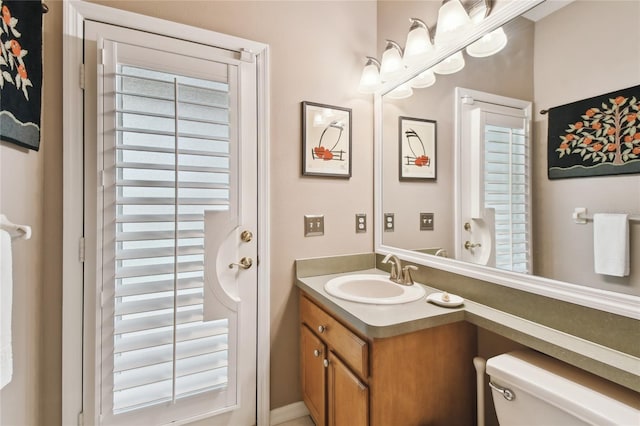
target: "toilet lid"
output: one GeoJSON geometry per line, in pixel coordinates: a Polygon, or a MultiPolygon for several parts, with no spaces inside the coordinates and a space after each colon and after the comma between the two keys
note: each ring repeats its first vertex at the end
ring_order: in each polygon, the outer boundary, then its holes
{"type": "Polygon", "coordinates": [[[555,359],[533,351],[516,351],[491,358],[487,361],[486,370],[488,375],[499,380],[502,385],[521,390],[594,424],[613,424],[617,425],[640,424],[640,399],[637,393],[555,359]]]}

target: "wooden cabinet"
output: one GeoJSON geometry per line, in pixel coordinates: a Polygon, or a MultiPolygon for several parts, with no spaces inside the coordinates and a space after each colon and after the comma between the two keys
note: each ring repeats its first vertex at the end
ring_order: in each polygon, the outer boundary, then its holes
{"type": "Polygon", "coordinates": [[[317,426],[402,425],[462,426],[475,424],[475,374],[472,361],[476,351],[476,332],[473,326],[465,322],[458,322],[382,339],[368,339],[339,320],[328,309],[302,291],[300,300],[301,360],[301,375],[303,398],[317,426]]]}
{"type": "Polygon", "coordinates": [[[360,380],[333,352],[330,352],[328,359],[328,378],[327,382],[328,412],[328,419],[327,424],[330,426],[349,425],[356,426],[368,426],[369,393],[367,385],[360,380]]]}
{"type": "Polygon", "coordinates": [[[304,323],[301,327],[301,376],[303,395],[304,400],[312,416],[316,421],[317,424],[325,424],[326,401],[325,397],[326,381],[326,376],[324,362],[326,355],[326,347],[319,338],[318,339],[304,323]]]}

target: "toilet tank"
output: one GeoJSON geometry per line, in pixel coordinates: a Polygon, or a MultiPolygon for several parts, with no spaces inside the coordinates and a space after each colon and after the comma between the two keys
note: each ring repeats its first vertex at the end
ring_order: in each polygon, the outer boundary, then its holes
{"type": "Polygon", "coordinates": [[[490,358],[486,364],[486,371],[493,386],[491,391],[498,419],[501,426],[543,426],[560,425],[564,426],[593,425],[602,426],[607,425],[636,426],[640,425],[640,394],[622,387],[545,355],[532,351],[516,351],[490,358]],[[494,386],[501,389],[508,389],[516,396],[510,402],[494,386]]]}

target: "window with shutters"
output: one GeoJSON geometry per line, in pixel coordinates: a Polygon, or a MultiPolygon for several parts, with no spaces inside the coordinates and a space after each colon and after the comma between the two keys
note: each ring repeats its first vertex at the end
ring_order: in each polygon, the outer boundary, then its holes
{"type": "Polygon", "coordinates": [[[530,188],[528,164],[528,147],[523,119],[510,120],[506,117],[488,113],[484,128],[484,208],[494,210],[495,230],[494,238],[495,264],[497,268],[530,274],[530,236],[529,232],[530,216],[529,200],[530,188]],[[503,121],[513,121],[511,125],[503,121]]]}

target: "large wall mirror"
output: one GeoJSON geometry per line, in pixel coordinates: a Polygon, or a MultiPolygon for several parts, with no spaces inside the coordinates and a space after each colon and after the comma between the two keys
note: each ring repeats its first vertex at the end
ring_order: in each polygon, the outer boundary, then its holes
{"type": "MultiPolygon", "coordinates": [[[[589,213],[608,212],[640,214],[640,174],[549,180],[547,176],[547,117],[539,111],[640,84],[640,56],[623,42],[625,33],[637,35],[638,2],[602,0],[532,1],[527,11],[520,2],[495,2],[493,22],[445,54],[461,50],[466,67],[452,74],[435,74],[436,82],[427,88],[414,88],[411,96],[398,99],[393,90],[416,72],[387,85],[376,95],[376,251],[383,253],[392,252],[414,262],[640,319],[640,221],[630,221],[630,274],[620,278],[594,272],[593,223],[577,224],[572,217],[575,208],[585,207],[589,213]],[[471,213],[484,195],[472,186],[479,167],[494,167],[468,143],[479,121],[495,130],[498,140],[508,132],[509,152],[522,161],[523,176],[507,176],[508,181],[527,197],[515,201],[520,227],[501,228],[498,208],[489,210],[489,217],[471,213]],[[502,24],[508,43],[499,53],[485,57],[470,56],[463,46],[502,24]],[[517,246],[523,255],[505,262],[496,251],[496,231],[499,227],[504,237],[512,241],[524,236],[525,244],[517,246]],[[437,170],[422,177],[402,168],[413,161],[434,164],[437,170]],[[430,127],[422,124],[436,122],[434,135],[429,134],[430,127]]],[[[379,2],[378,39],[405,40],[410,17],[434,23],[440,2],[379,2]],[[429,3],[430,10],[421,7],[429,3]]],[[[425,63],[422,70],[432,69],[441,57],[425,63]]],[[[494,160],[501,161],[498,147],[494,160]]]]}

